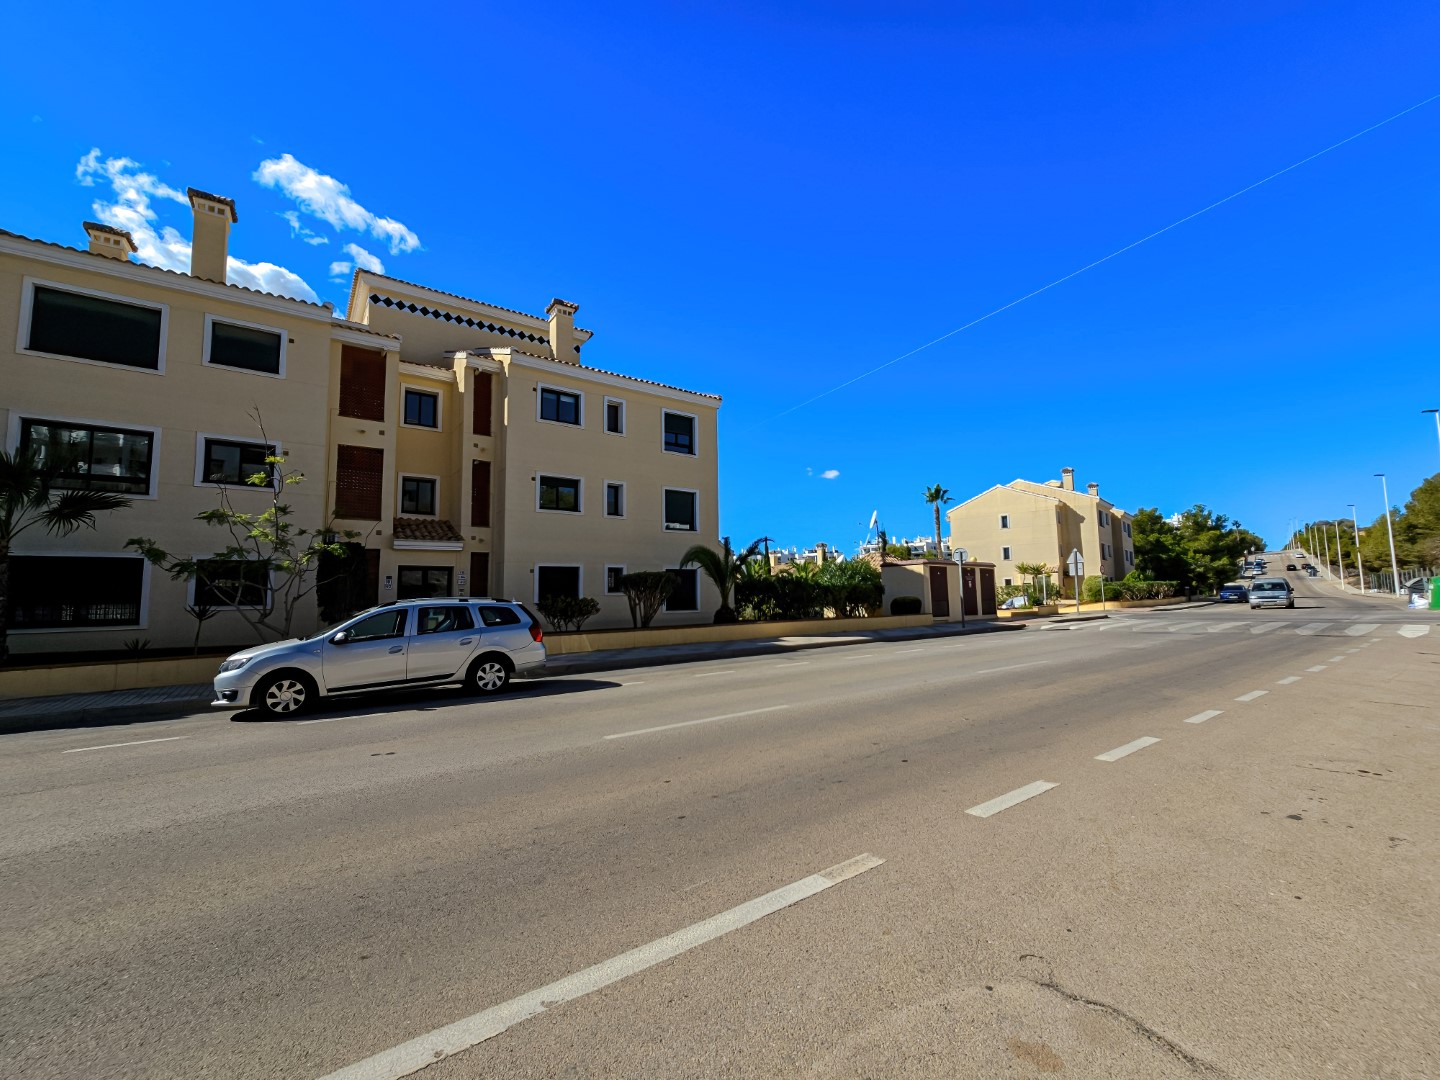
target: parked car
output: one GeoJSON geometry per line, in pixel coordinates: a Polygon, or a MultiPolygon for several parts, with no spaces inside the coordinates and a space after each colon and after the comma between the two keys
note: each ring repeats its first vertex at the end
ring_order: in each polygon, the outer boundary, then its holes
{"type": "Polygon", "coordinates": [[[1249,602],[1252,610],[1261,607],[1275,607],[1294,608],[1294,593],[1288,581],[1282,578],[1271,577],[1258,579],[1251,583],[1249,594],[1249,602]]]}
{"type": "Polygon", "coordinates": [[[1246,585],[1231,582],[1221,586],[1218,593],[1218,599],[1223,603],[1235,602],[1244,603],[1248,601],[1249,595],[1246,585]]]}
{"type": "Polygon", "coordinates": [[[504,689],[513,674],[536,669],[547,660],[542,629],[533,615],[519,602],[477,598],[428,598],[393,602],[372,608],[309,638],[289,640],[242,650],[224,660],[214,681],[215,707],[254,707],[272,716],[288,718],[313,706],[320,698],[386,689],[461,684],[478,693],[492,694],[504,689]]]}

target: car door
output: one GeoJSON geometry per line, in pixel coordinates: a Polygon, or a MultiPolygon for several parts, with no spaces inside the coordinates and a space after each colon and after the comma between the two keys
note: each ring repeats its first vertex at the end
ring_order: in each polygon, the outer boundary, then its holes
{"type": "Polygon", "coordinates": [[[407,681],[413,682],[434,679],[463,678],[463,668],[474,651],[479,638],[472,609],[469,605],[451,602],[418,607],[410,637],[407,681]]]}
{"type": "Polygon", "coordinates": [[[358,619],[326,639],[322,648],[322,671],[327,693],[403,684],[407,675],[407,624],[410,608],[398,607],[373,612],[358,619]]]}

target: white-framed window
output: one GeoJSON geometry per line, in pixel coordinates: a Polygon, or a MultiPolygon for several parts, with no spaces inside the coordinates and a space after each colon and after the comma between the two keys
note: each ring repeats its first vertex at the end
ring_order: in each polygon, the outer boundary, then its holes
{"type": "Polygon", "coordinates": [[[434,430],[439,430],[441,426],[441,395],[437,392],[406,386],[402,386],[402,426],[434,430]]]}
{"type": "Polygon", "coordinates": [[[699,532],[699,519],[698,490],[665,488],[663,492],[664,514],[663,529],[668,532],[678,531],[699,532]]]}
{"type": "Polygon", "coordinates": [[[664,608],[665,612],[698,612],[700,608],[699,573],[698,568],[667,568],[668,572],[676,576],[679,583],[665,603],[664,608]]]}
{"type": "Polygon", "coordinates": [[[273,577],[269,569],[260,560],[239,560],[197,557],[198,573],[188,584],[188,604],[196,608],[269,610],[272,604],[273,577]]]}
{"type": "Polygon", "coordinates": [[[626,435],[626,426],[625,403],[622,399],[608,397],[604,398],[604,431],[609,434],[626,435]]]}
{"type": "Polygon", "coordinates": [[[625,565],[605,565],[605,591],[607,595],[617,595],[623,592],[619,580],[628,572],[625,565]]]}
{"type": "Polygon", "coordinates": [[[580,478],[546,475],[542,474],[537,477],[536,499],[537,511],[549,512],[582,513],[583,482],[580,478]]]}
{"type": "Polygon", "coordinates": [[[999,514],[999,527],[1002,529],[1010,529],[1010,516],[1007,514],[999,514]]]}
{"type": "Polygon", "coordinates": [[[144,629],[148,626],[148,602],[151,568],[142,555],[132,553],[46,552],[27,553],[15,550],[10,556],[9,581],[10,633],[88,632],[97,630],[144,629]]]}
{"type": "Polygon", "coordinates": [[[240,370],[276,378],[284,378],[288,332],[277,328],[219,317],[206,313],[202,363],[208,366],[217,366],[240,370]]]}
{"type": "Polygon", "coordinates": [[[583,397],[579,392],[542,385],[537,386],[537,418],[542,421],[557,423],[578,427],[583,426],[583,397]]]}
{"type": "Polygon", "coordinates": [[[160,459],[160,428],[135,425],[122,426],[74,417],[34,416],[12,411],[6,443],[18,453],[33,449],[42,463],[59,458],[72,460],[72,465],[53,485],[58,489],[116,492],[132,499],[155,500],[158,496],[158,467],[160,459]]]}
{"type": "Polygon", "coordinates": [[[626,516],[626,486],[624,482],[605,481],[605,517],[622,518],[626,516]]]}
{"type": "Polygon", "coordinates": [[[1009,577],[1004,577],[1002,583],[1002,585],[1007,587],[1013,585],[1013,579],[1009,577]]]}
{"type": "Polygon", "coordinates": [[[154,374],[164,374],[169,305],[140,301],[129,297],[26,277],[22,285],[22,301],[17,339],[17,352],[109,367],[122,367],[154,374]]]}
{"type": "Polygon", "coordinates": [[[1007,561],[1011,559],[1011,547],[1007,546],[1002,547],[1002,559],[1007,561]]]}
{"type": "Polygon", "coordinates": [[[697,432],[698,424],[696,415],[662,409],[663,445],[664,452],[693,456],[697,455],[697,432]]]}
{"type": "Polygon", "coordinates": [[[408,474],[402,474],[399,478],[399,495],[400,515],[410,517],[437,517],[439,481],[437,477],[408,474]]]}
{"type": "Polygon", "coordinates": [[[1109,526],[1110,522],[1109,514],[1103,510],[1099,510],[1099,524],[1103,527],[1109,526]]]}
{"type": "Polygon", "coordinates": [[[534,568],[535,587],[533,599],[538,603],[548,596],[563,596],[577,598],[583,596],[583,567],[579,564],[537,564],[534,568]]]}
{"type": "Polygon", "coordinates": [[[267,464],[266,457],[281,455],[280,444],[267,444],[254,440],[218,434],[199,432],[196,438],[195,472],[194,485],[198,487],[216,486],[259,487],[248,483],[248,477],[262,473],[273,477],[273,467],[267,464]]]}

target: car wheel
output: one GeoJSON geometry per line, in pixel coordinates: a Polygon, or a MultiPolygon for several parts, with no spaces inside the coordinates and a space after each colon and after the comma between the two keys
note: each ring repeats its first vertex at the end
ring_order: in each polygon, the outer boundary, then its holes
{"type": "Polygon", "coordinates": [[[491,655],[479,658],[471,666],[467,681],[468,685],[477,692],[483,694],[495,694],[507,687],[511,674],[509,666],[499,656],[491,655]]]}
{"type": "Polygon", "coordinates": [[[1251,604],[1250,606],[1251,610],[1256,610],[1258,606],[1258,605],[1251,604]]]}
{"type": "Polygon", "coordinates": [[[281,672],[267,678],[257,689],[254,700],[262,712],[271,717],[283,718],[293,716],[311,707],[318,696],[318,692],[314,682],[302,674],[281,672]]]}

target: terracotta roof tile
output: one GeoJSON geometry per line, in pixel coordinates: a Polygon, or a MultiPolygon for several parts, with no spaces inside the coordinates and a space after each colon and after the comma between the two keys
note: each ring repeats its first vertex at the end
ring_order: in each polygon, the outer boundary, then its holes
{"type": "Polygon", "coordinates": [[[363,324],[337,317],[333,321],[335,327],[358,333],[383,338],[399,342],[403,339],[398,335],[382,332],[363,324]]]}
{"type": "MultiPolygon", "coordinates": [[[[372,272],[357,268],[352,283],[352,292],[361,275],[373,280],[387,280],[407,287],[424,290],[438,295],[445,296],[478,306],[506,312],[549,325],[546,316],[540,316],[465,296],[391,276],[372,272]]],[[[577,330],[593,336],[593,331],[578,327],[577,330]]]]}
{"type": "Polygon", "coordinates": [[[553,362],[583,371],[588,371],[671,390],[714,399],[719,402],[722,398],[718,395],[697,391],[621,373],[614,372],[574,362],[557,360],[553,357],[530,353],[517,348],[506,346],[498,346],[494,348],[508,349],[512,352],[532,358],[553,362]]]}
{"type": "Polygon", "coordinates": [[[129,231],[101,223],[90,221],[84,221],[83,226],[87,234],[92,231],[99,232],[120,237],[126,240],[132,253],[138,250],[132,235],[129,231]]]}
{"type": "Polygon", "coordinates": [[[195,199],[198,198],[224,205],[229,209],[232,222],[238,222],[238,215],[235,205],[234,200],[227,197],[217,195],[192,187],[187,187],[186,192],[191,201],[192,207],[195,199]]]}
{"type": "Polygon", "coordinates": [[[392,523],[392,539],[404,541],[439,542],[463,542],[464,538],[450,521],[445,520],[396,517],[392,523]]]}

